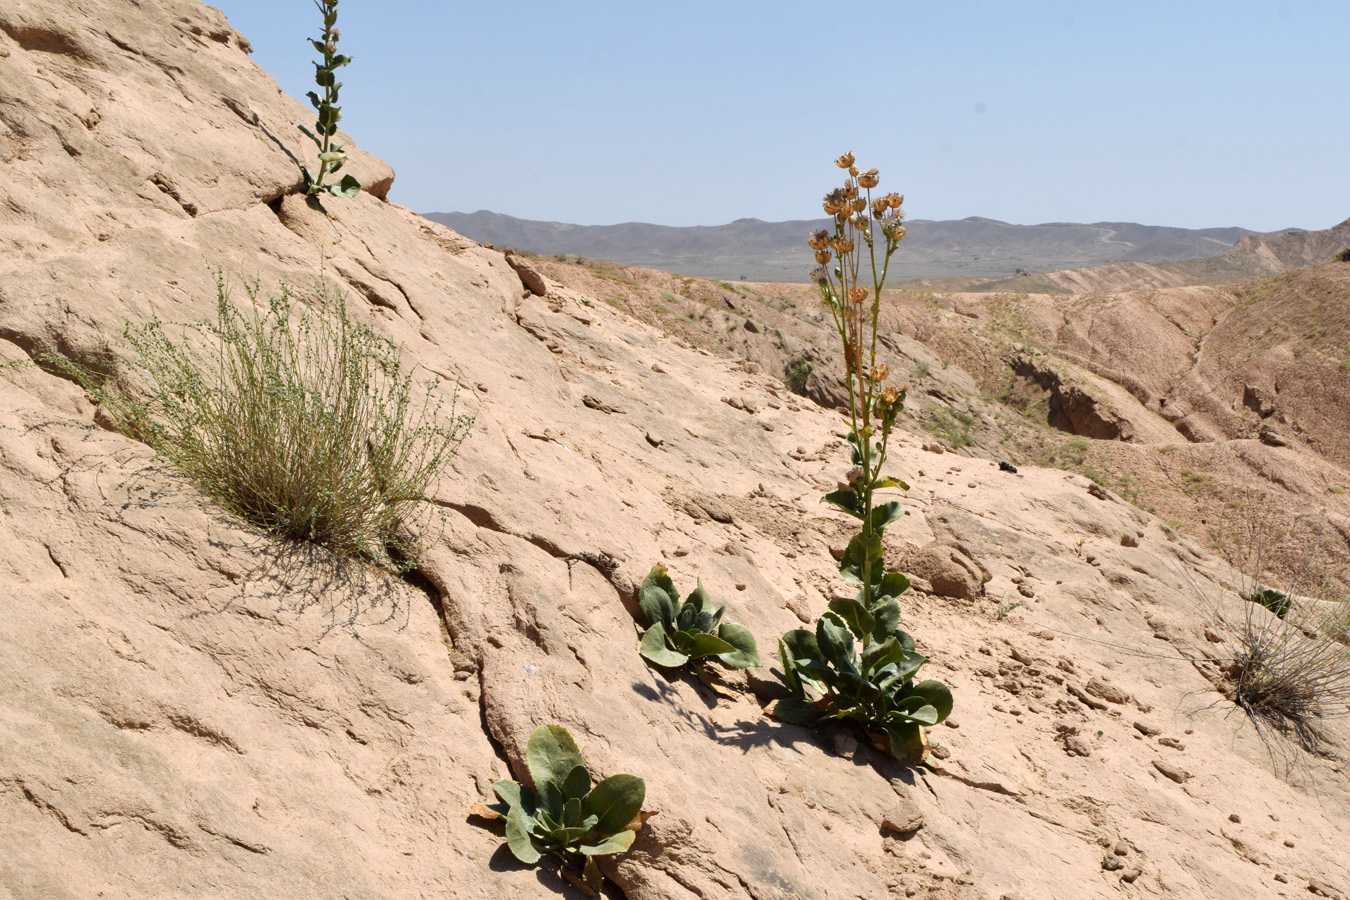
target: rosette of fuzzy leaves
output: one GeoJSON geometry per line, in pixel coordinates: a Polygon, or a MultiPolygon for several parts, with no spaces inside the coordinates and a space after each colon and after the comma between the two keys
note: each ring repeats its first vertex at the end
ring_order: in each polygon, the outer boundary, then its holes
{"type": "Polygon", "coordinates": [[[923,729],[946,720],[954,703],[950,688],[935,679],[916,682],[914,678],[927,659],[916,651],[912,636],[897,628],[884,640],[865,641],[859,654],[853,628],[836,612],[826,612],[817,622],[815,632],[799,629],[785,633],[778,644],[784,682],[792,696],[777,701],[772,712],[780,720],[815,727],[830,721],[855,721],[870,730],[884,735],[890,753],[901,762],[919,763],[926,757],[927,744],[923,729]]]}
{"type": "Polygon", "coordinates": [[[722,621],[725,607],[715,607],[700,581],[681,605],[667,569],[657,564],[640,585],[638,600],[640,609],[649,623],[640,645],[640,654],[651,663],[664,668],[678,668],[697,658],[714,657],[729,668],[738,669],[759,665],[760,661],[754,637],[747,628],[736,623],[722,621]]]}
{"type": "Polygon", "coordinates": [[[474,808],[475,813],[488,819],[505,818],[505,834],[509,851],[521,862],[532,866],[546,854],[555,854],[572,864],[584,857],[583,883],[597,893],[602,879],[594,857],[626,852],[648,814],[642,813],[646,783],[639,777],[627,774],[613,775],[595,784],[569,731],[558,725],[542,725],[532,733],[527,744],[526,759],[535,790],[511,780],[496,781],[492,787],[502,802],[474,808]]]}

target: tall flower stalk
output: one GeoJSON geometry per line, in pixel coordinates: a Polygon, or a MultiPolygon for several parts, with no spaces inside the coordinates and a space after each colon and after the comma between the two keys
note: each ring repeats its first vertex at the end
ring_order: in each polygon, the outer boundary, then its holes
{"type": "Polygon", "coordinates": [[[881,533],[885,526],[903,513],[895,502],[875,506],[876,489],[908,486],[898,480],[882,476],[891,432],[906,395],[907,386],[888,385],[889,367],[876,363],[877,333],[881,297],[890,262],[906,232],[903,223],[903,196],[892,192],[874,199],[872,190],[879,185],[878,169],[860,172],[852,153],[846,153],[834,162],[848,173],[843,185],[824,196],[823,209],[833,220],[833,233],[823,228],[808,240],[819,266],[811,273],[832,316],[844,352],[854,466],[844,488],[823,498],[862,520],[862,529],[849,547],[841,571],[847,579],[862,586],[862,604],[870,608],[877,600],[877,579],[870,577],[882,561],[881,533]]]}
{"type": "Polygon", "coordinates": [[[337,42],[341,34],[336,27],[338,0],[314,0],[323,17],[324,29],[319,39],[310,39],[311,44],[323,57],[323,61],[314,61],[316,85],[323,89],[323,97],[311,90],[307,95],[317,114],[314,132],[300,125],[297,127],[317,145],[319,164],[318,172],[303,166],[307,195],[329,193],[335,196],[354,197],[361,189],[360,182],[349,173],[336,183],[326,183],[328,177],[337,173],[344,166],[347,156],[344,146],[333,141],[341,116],[338,101],[341,83],[336,80],[335,71],[351,63],[351,57],[337,53],[337,42]]]}
{"type": "Polygon", "coordinates": [[[803,725],[820,725],[837,720],[860,724],[878,746],[904,762],[920,763],[928,756],[925,729],[946,719],[954,703],[948,687],[937,680],[913,681],[926,659],[916,651],[914,639],[900,628],[899,598],[911,585],[903,574],[884,570],[883,529],[905,514],[897,501],[877,502],[876,491],[888,488],[908,489],[906,483],[883,474],[891,435],[908,387],[888,384],[889,370],[876,359],[880,302],[891,258],[905,235],[900,194],[872,195],[880,180],[876,168],[861,173],[851,152],[835,160],[848,174],[843,184],[824,197],[824,208],[834,227],[812,233],[809,242],[819,266],[811,273],[832,316],[842,346],[848,392],[852,467],[840,488],[822,498],[861,522],[839,563],[842,577],[859,589],[854,597],[834,597],[812,632],[801,628],[784,634],[778,644],[782,678],[791,695],[774,703],[772,711],[777,718],[803,725]]]}

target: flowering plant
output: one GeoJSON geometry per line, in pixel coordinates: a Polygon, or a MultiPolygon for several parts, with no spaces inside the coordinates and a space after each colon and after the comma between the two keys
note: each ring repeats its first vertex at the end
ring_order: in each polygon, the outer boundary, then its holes
{"type": "Polygon", "coordinates": [[[873,730],[877,743],[901,760],[919,763],[927,756],[927,743],[923,728],[944,721],[954,705],[950,691],[942,682],[912,680],[926,659],[916,652],[913,637],[901,630],[899,598],[911,585],[902,573],[885,571],[882,540],[885,527],[905,515],[898,501],[875,502],[877,490],[908,487],[903,481],[883,474],[892,431],[909,386],[888,384],[889,367],[877,363],[877,331],[881,296],[891,258],[905,236],[901,194],[872,195],[880,180],[877,169],[860,171],[851,152],[836,159],[837,166],[848,171],[844,183],[824,197],[823,206],[834,227],[814,232],[809,239],[818,267],[811,274],[832,317],[843,348],[848,393],[852,466],[840,488],[821,498],[857,519],[861,525],[840,559],[840,575],[859,589],[855,596],[834,598],[812,632],[800,629],[786,633],[779,643],[782,679],[792,695],[774,704],[774,716],[808,726],[832,720],[853,720],[873,730]]]}

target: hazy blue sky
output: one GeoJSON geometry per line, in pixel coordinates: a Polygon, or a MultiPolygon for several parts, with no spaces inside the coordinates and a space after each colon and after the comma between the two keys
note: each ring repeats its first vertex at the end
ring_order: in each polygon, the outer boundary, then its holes
{"type": "MultiPolygon", "coordinates": [[[[816,217],[819,199],[837,178],[831,159],[848,148],[882,173],[882,188],[903,191],[912,218],[989,217],[1017,223],[1123,221],[1191,227],[1324,228],[1350,217],[1350,1],[1204,0],[817,3],[728,0],[455,3],[426,0],[341,0],[341,49],[355,58],[343,74],[343,125],[359,145],[387,160],[398,173],[392,199],[420,212],[491,210],[521,217],[588,224],[640,221],[677,225],[720,224],[742,217],[778,220],[816,217]]],[[[255,58],[296,98],[312,88],[314,52],[304,40],[321,29],[312,0],[222,0],[218,4],[255,45],[255,58]]]]}

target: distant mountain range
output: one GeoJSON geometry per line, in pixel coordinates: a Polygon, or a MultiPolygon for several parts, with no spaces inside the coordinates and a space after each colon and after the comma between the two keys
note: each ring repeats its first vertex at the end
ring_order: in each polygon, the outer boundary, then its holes
{"type": "MultiPolygon", "coordinates": [[[[545,255],[576,255],[673,272],[732,280],[803,282],[814,264],[805,241],[810,232],[828,225],[825,219],[776,222],[745,218],[720,226],[677,227],[638,223],[603,226],[586,226],[526,220],[482,210],[472,213],[428,213],[424,216],[475,240],[545,255]]],[[[1254,232],[1239,227],[1190,229],[1122,223],[1016,225],[973,216],[962,220],[912,220],[907,222],[908,236],[891,264],[895,280],[960,276],[994,278],[1014,275],[1020,269],[1035,272],[1078,268],[1120,261],[1155,263],[1210,257],[1227,252],[1239,239],[1254,232]]]]}

